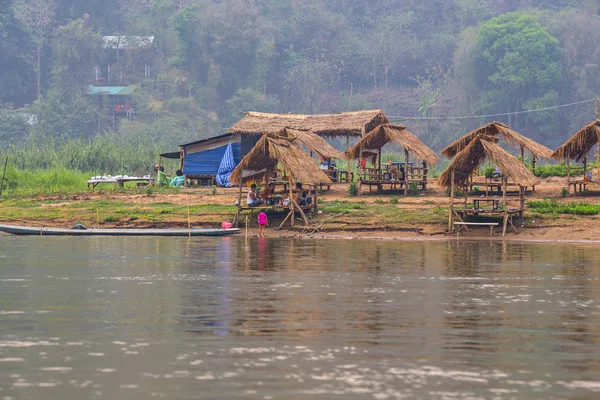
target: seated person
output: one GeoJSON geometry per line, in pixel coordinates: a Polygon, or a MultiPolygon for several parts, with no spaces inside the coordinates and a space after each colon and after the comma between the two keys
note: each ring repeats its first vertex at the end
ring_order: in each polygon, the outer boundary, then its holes
{"type": "Polygon", "coordinates": [[[285,193],[279,204],[279,206],[288,207],[290,206],[291,202],[288,194],[286,193],[285,193]]]}
{"type": "Polygon", "coordinates": [[[400,166],[400,172],[399,170],[400,176],[400,180],[405,181],[406,176],[404,167],[402,166],[400,166]]]}
{"type": "Polygon", "coordinates": [[[184,178],[183,173],[181,170],[177,170],[176,173],[176,177],[174,177],[170,183],[170,186],[174,186],[179,187],[184,186],[184,178]]]}
{"type": "Polygon", "coordinates": [[[264,205],[265,204],[266,205],[268,200],[274,193],[275,189],[275,185],[274,183],[270,183],[261,194],[260,197],[264,205]]]}
{"type": "Polygon", "coordinates": [[[164,167],[158,164],[157,163],[154,169],[154,170],[157,174],[157,177],[156,182],[161,186],[168,186],[169,182],[167,177],[164,173],[164,167]]]}
{"type": "Polygon", "coordinates": [[[248,193],[247,198],[247,205],[250,207],[256,207],[262,205],[262,200],[258,197],[256,193],[256,189],[257,185],[256,184],[252,184],[248,193]]]}
{"type": "Polygon", "coordinates": [[[302,182],[296,182],[296,187],[293,191],[293,199],[300,205],[305,205],[306,203],[306,197],[307,195],[302,186],[302,182]]]}

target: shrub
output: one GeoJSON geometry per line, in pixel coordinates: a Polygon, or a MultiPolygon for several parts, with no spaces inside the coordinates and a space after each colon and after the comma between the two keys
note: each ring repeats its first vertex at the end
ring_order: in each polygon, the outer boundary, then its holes
{"type": "Polygon", "coordinates": [[[352,196],[356,196],[358,193],[358,188],[356,184],[357,183],[351,182],[348,188],[348,193],[352,196]]]}
{"type": "Polygon", "coordinates": [[[217,187],[218,186],[215,185],[211,186],[211,193],[212,195],[216,195],[217,193],[217,187]]]}
{"type": "Polygon", "coordinates": [[[391,198],[390,201],[391,204],[398,204],[399,200],[399,198],[395,197],[393,198],[391,198]]]}
{"type": "Polygon", "coordinates": [[[562,197],[566,197],[569,193],[569,190],[565,187],[564,186],[561,190],[561,195],[562,197]]]}
{"type": "Polygon", "coordinates": [[[420,190],[418,184],[415,182],[410,182],[408,186],[408,194],[411,195],[416,195],[420,194],[420,190]]]}
{"type": "Polygon", "coordinates": [[[104,218],[105,223],[106,222],[118,222],[120,219],[120,217],[115,215],[109,215],[104,218]]]}

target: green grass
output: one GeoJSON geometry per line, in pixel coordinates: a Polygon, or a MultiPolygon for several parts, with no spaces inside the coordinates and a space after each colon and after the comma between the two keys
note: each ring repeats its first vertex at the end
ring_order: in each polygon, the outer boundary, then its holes
{"type": "Polygon", "coordinates": [[[530,210],[536,213],[543,214],[556,214],[554,215],[563,214],[586,215],[596,215],[600,213],[600,205],[585,203],[574,202],[566,203],[559,203],[555,201],[541,200],[533,200],[527,202],[527,205],[530,210]]]}

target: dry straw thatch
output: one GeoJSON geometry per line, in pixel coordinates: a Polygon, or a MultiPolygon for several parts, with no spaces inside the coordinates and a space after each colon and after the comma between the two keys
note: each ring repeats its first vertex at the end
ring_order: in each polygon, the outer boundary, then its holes
{"type": "Polygon", "coordinates": [[[308,131],[303,131],[287,128],[277,134],[280,136],[287,137],[293,140],[295,143],[303,145],[311,151],[316,153],[323,159],[342,159],[346,157],[344,153],[336,149],[320,136],[308,131]]]}
{"type": "Polygon", "coordinates": [[[289,114],[275,114],[255,112],[249,112],[228,131],[233,134],[260,135],[268,133],[274,134],[286,128],[313,132],[320,136],[334,137],[339,136],[361,136],[370,131],[379,125],[389,122],[382,110],[367,110],[363,111],[346,112],[339,114],[321,114],[311,115],[289,114]]]}
{"type": "Polygon", "coordinates": [[[600,143],[600,120],[596,120],[583,128],[574,135],[565,143],[561,146],[552,154],[552,158],[559,161],[563,161],[567,158],[577,161],[581,161],[596,144],[600,143]]]}
{"type": "Polygon", "coordinates": [[[438,162],[438,158],[434,152],[429,148],[415,135],[409,132],[404,126],[385,124],[372,130],[350,149],[347,153],[349,159],[357,159],[361,157],[362,149],[373,148],[381,148],[391,141],[397,143],[416,156],[416,157],[425,161],[430,165],[434,165],[438,162]]]}
{"type": "Polygon", "coordinates": [[[466,147],[477,137],[496,137],[500,136],[507,142],[515,146],[521,146],[531,152],[535,157],[549,159],[552,155],[552,150],[528,138],[523,136],[509,128],[508,126],[499,122],[492,122],[465,135],[442,150],[441,154],[449,158],[454,156],[466,147]]]}
{"type": "Polygon", "coordinates": [[[252,180],[256,181],[261,180],[270,175],[277,167],[280,162],[285,171],[294,179],[300,182],[308,184],[317,184],[321,183],[328,184],[332,183],[312,158],[300,148],[299,144],[294,143],[294,138],[288,138],[272,135],[264,135],[256,144],[253,148],[241,161],[231,174],[230,181],[235,184],[239,184],[243,176],[243,181],[252,180]],[[256,171],[251,176],[244,176],[244,171],[256,171]]]}
{"type": "Polygon", "coordinates": [[[503,175],[507,176],[511,181],[522,186],[533,186],[539,181],[525,165],[497,144],[498,138],[480,136],[473,140],[462,150],[457,154],[451,163],[438,179],[438,183],[445,188],[450,188],[452,184],[452,172],[454,169],[454,182],[459,188],[468,180],[473,170],[478,168],[488,159],[496,164],[503,175]]]}

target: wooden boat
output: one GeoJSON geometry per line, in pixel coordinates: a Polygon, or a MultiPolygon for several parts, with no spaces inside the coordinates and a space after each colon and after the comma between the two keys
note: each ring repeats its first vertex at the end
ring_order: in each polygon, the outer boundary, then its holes
{"type": "Polygon", "coordinates": [[[184,236],[222,236],[234,234],[239,232],[238,228],[223,229],[213,228],[197,228],[187,229],[183,228],[169,229],[94,229],[72,229],[44,227],[31,227],[11,225],[0,225],[0,232],[10,233],[16,235],[30,235],[45,236],[49,235],[56,236],[184,236]]]}

